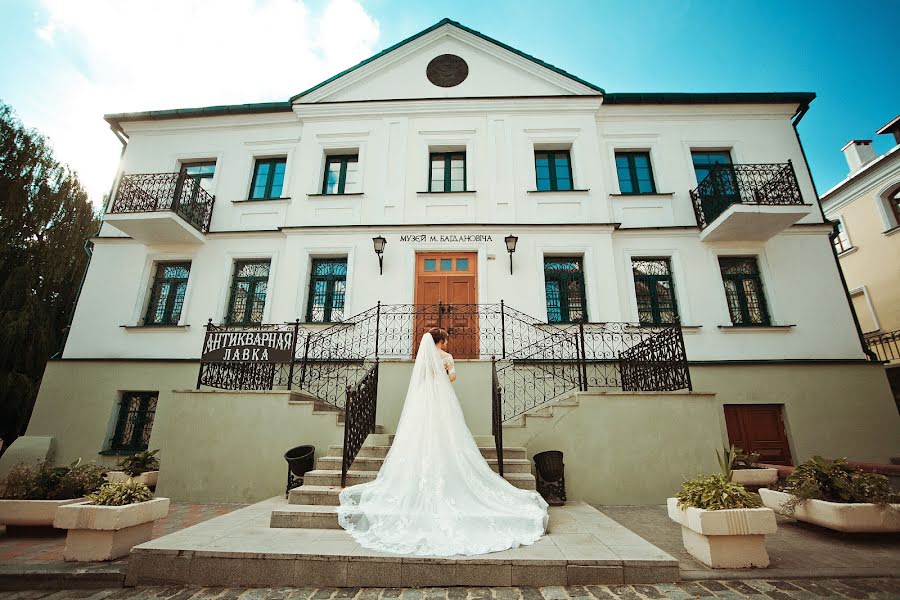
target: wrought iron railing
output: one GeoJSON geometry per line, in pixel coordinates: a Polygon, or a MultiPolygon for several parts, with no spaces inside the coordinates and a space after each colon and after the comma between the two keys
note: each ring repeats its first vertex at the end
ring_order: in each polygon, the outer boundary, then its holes
{"type": "Polygon", "coordinates": [[[697,223],[701,228],[705,228],[733,204],[776,205],[802,205],[803,200],[792,162],[769,164],[715,164],[708,174],[690,194],[692,200],[697,223]]]}
{"type": "Polygon", "coordinates": [[[109,213],[134,213],[164,211],[173,211],[201,232],[207,233],[209,229],[215,198],[201,186],[198,179],[181,173],[126,174],[121,178],[115,197],[109,208],[109,213]]]}
{"type": "MultiPolygon", "coordinates": [[[[690,388],[690,378],[679,325],[647,326],[625,323],[585,323],[558,325],[542,322],[502,303],[474,305],[390,305],[380,304],[344,321],[314,332],[308,324],[261,325],[259,331],[295,331],[295,351],[291,362],[275,363],[201,363],[198,384],[230,389],[302,389],[324,403],[344,410],[347,387],[355,387],[370,369],[370,361],[379,358],[408,358],[414,356],[418,339],[434,325],[450,330],[450,351],[457,357],[496,357],[495,369],[501,393],[501,421],[506,421],[572,391],[603,388],[655,391],[690,388]],[[633,348],[643,348],[642,352],[625,353],[633,348]]],[[[238,327],[209,325],[219,331],[238,327]]]]}
{"type": "Polygon", "coordinates": [[[896,360],[900,360],[900,330],[887,332],[867,334],[865,338],[868,348],[877,356],[879,361],[889,362],[896,360]]]}
{"type": "Polygon", "coordinates": [[[496,359],[492,357],[492,434],[494,437],[496,456],[498,463],[498,472],[501,477],[504,475],[504,470],[502,418],[502,390],[499,379],[497,370],[496,359]]]}
{"type": "Polygon", "coordinates": [[[356,386],[346,388],[345,419],[342,458],[341,487],[345,487],[347,473],[368,435],[374,432],[376,427],[377,395],[379,368],[379,363],[377,359],[356,386]]]}

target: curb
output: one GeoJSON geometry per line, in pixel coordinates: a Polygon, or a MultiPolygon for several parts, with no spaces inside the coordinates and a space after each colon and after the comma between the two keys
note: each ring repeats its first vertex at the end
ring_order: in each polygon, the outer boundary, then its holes
{"type": "Polygon", "coordinates": [[[790,580],[795,579],[882,578],[894,579],[900,577],[900,574],[888,569],[878,568],[835,568],[826,570],[822,569],[806,569],[752,568],[739,570],[712,570],[708,571],[688,570],[680,569],[681,581],[737,580],[758,579],[790,580]]]}
{"type": "Polygon", "coordinates": [[[8,566],[0,566],[0,590],[71,589],[90,589],[123,587],[127,565],[122,563],[115,565],[101,565],[61,567],[57,566],[47,567],[29,565],[12,567],[8,566]]]}

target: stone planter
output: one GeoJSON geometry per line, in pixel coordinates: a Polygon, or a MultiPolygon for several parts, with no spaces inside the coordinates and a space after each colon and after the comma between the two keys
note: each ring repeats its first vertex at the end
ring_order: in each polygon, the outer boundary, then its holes
{"type": "Polygon", "coordinates": [[[685,549],[693,556],[708,566],[715,568],[734,568],[767,567],[770,561],[765,546],[765,534],[775,533],[777,527],[774,512],[768,508],[734,509],[710,511],[691,507],[684,509],[678,506],[677,498],[669,498],[667,502],[668,514],[671,519],[682,526],[682,536],[685,549]]]}
{"type": "Polygon", "coordinates": [[[792,496],[788,493],[762,488],[759,492],[764,505],[783,515],[802,521],[838,531],[852,533],[885,533],[900,532],[900,504],[894,504],[884,507],[867,503],[837,503],[819,500],[807,500],[798,505],[793,514],[785,514],[784,505],[792,496]]]}
{"type": "Polygon", "coordinates": [[[168,513],[170,500],[166,498],[157,498],[144,502],[121,506],[105,506],[93,505],[86,502],[68,505],[60,508],[57,512],[54,527],[68,530],[64,555],[66,561],[98,561],[109,560],[123,556],[129,553],[132,547],[150,540],[152,536],[153,521],[163,517],[168,513]]]}
{"type": "Polygon", "coordinates": [[[25,531],[25,528],[46,528],[48,532],[52,529],[57,510],[61,506],[84,501],[84,497],[64,500],[0,500],[0,524],[6,525],[8,534],[14,534],[25,531]]]}
{"type": "Polygon", "coordinates": [[[731,473],[731,481],[737,483],[744,485],[746,487],[759,487],[774,484],[778,478],[778,470],[774,468],[759,468],[757,469],[734,469],[731,473]]]}
{"type": "MultiPolygon", "coordinates": [[[[159,470],[154,471],[149,471],[133,477],[131,478],[135,481],[144,484],[151,488],[155,488],[158,482],[159,470]]],[[[126,481],[130,477],[125,471],[109,471],[107,474],[107,481],[111,483],[118,483],[126,481]]]]}

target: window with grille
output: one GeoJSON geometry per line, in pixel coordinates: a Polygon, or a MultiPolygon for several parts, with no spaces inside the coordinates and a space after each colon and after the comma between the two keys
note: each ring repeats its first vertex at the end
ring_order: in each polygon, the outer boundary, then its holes
{"type": "Polygon", "coordinates": [[[254,171],[250,194],[250,199],[265,199],[280,198],[282,194],[285,174],[286,162],[286,158],[282,158],[257,159],[254,167],[254,171]]]}
{"type": "Polygon", "coordinates": [[[359,172],[358,155],[335,155],[326,157],[322,194],[342,194],[357,193],[359,189],[358,180],[359,172]]]}
{"type": "Polygon", "coordinates": [[[836,223],[832,241],[837,252],[840,253],[846,251],[852,247],[846,230],[842,221],[838,220],[836,223]]]}
{"type": "Polygon", "coordinates": [[[346,257],[336,259],[313,259],[312,265],[307,315],[307,321],[328,323],[342,320],[344,315],[344,306],[346,286],[347,264],[346,257]]]}
{"type": "Polygon", "coordinates": [[[770,321],[761,278],[756,257],[720,257],[719,261],[729,310],[733,325],[740,326],[769,325],[770,321]]]}
{"type": "Polygon", "coordinates": [[[262,323],[269,277],[270,261],[237,261],[235,265],[226,320],[227,324],[258,324],[262,323]]]}
{"type": "Polygon", "coordinates": [[[569,191],[573,189],[572,167],[570,153],[567,149],[557,151],[534,151],[537,191],[569,191]]]}
{"type": "Polygon", "coordinates": [[[545,287],[548,316],[548,321],[552,323],[571,323],[587,320],[585,305],[585,290],[583,269],[581,257],[547,257],[544,261],[545,287]]]}
{"type": "Polygon", "coordinates": [[[650,325],[671,324],[678,322],[678,315],[673,282],[670,266],[670,260],[666,258],[642,258],[632,260],[632,265],[639,320],[641,324],[650,325]]]}
{"type": "Polygon", "coordinates": [[[191,265],[190,261],[178,263],[161,263],[157,264],[144,323],[146,325],[177,325],[181,317],[191,265]]]}
{"type": "Polygon", "coordinates": [[[646,152],[616,152],[615,157],[620,193],[625,194],[652,194],[656,192],[650,160],[650,154],[646,152]]]}
{"type": "Polygon", "coordinates": [[[430,153],[430,163],[429,192],[451,192],[466,191],[466,154],[461,152],[430,153]]]}
{"type": "Polygon", "coordinates": [[[120,400],[115,430],[109,445],[109,451],[118,452],[136,452],[148,449],[151,431],[158,399],[158,391],[127,391],[122,393],[120,400]]]}

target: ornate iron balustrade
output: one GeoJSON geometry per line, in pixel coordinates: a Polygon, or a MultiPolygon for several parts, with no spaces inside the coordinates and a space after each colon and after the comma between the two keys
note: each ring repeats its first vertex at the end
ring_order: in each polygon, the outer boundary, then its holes
{"type": "Polygon", "coordinates": [[[197,179],[181,173],[127,174],[121,179],[114,199],[109,208],[109,213],[133,213],[167,211],[173,211],[201,232],[207,233],[209,229],[215,198],[200,185],[197,179]]]}
{"type": "Polygon", "coordinates": [[[345,488],[347,473],[368,435],[374,432],[376,427],[377,395],[379,367],[378,359],[368,370],[356,386],[346,388],[345,419],[342,458],[341,486],[345,488]]]}
{"type": "Polygon", "coordinates": [[[670,326],[653,336],[620,353],[620,376],[622,389],[628,391],[664,390],[673,391],[692,387],[683,340],[683,335],[680,327],[670,326]]]}
{"type": "Polygon", "coordinates": [[[897,330],[888,332],[871,334],[865,335],[865,339],[869,349],[877,356],[880,361],[888,362],[900,359],[900,330],[897,330]]]}
{"type": "Polygon", "coordinates": [[[504,467],[502,425],[502,388],[499,381],[496,362],[496,358],[492,358],[492,435],[494,436],[496,456],[498,463],[498,472],[501,477],[504,475],[504,467]]]}
{"type": "Polygon", "coordinates": [[[690,192],[697,222],[701,229],[706,227],[725,211],[732,204],[779,205],[802,205],[803,200],[792,162],[787,163],[769,164],[716,164],[695,189],[690,192]]]}

